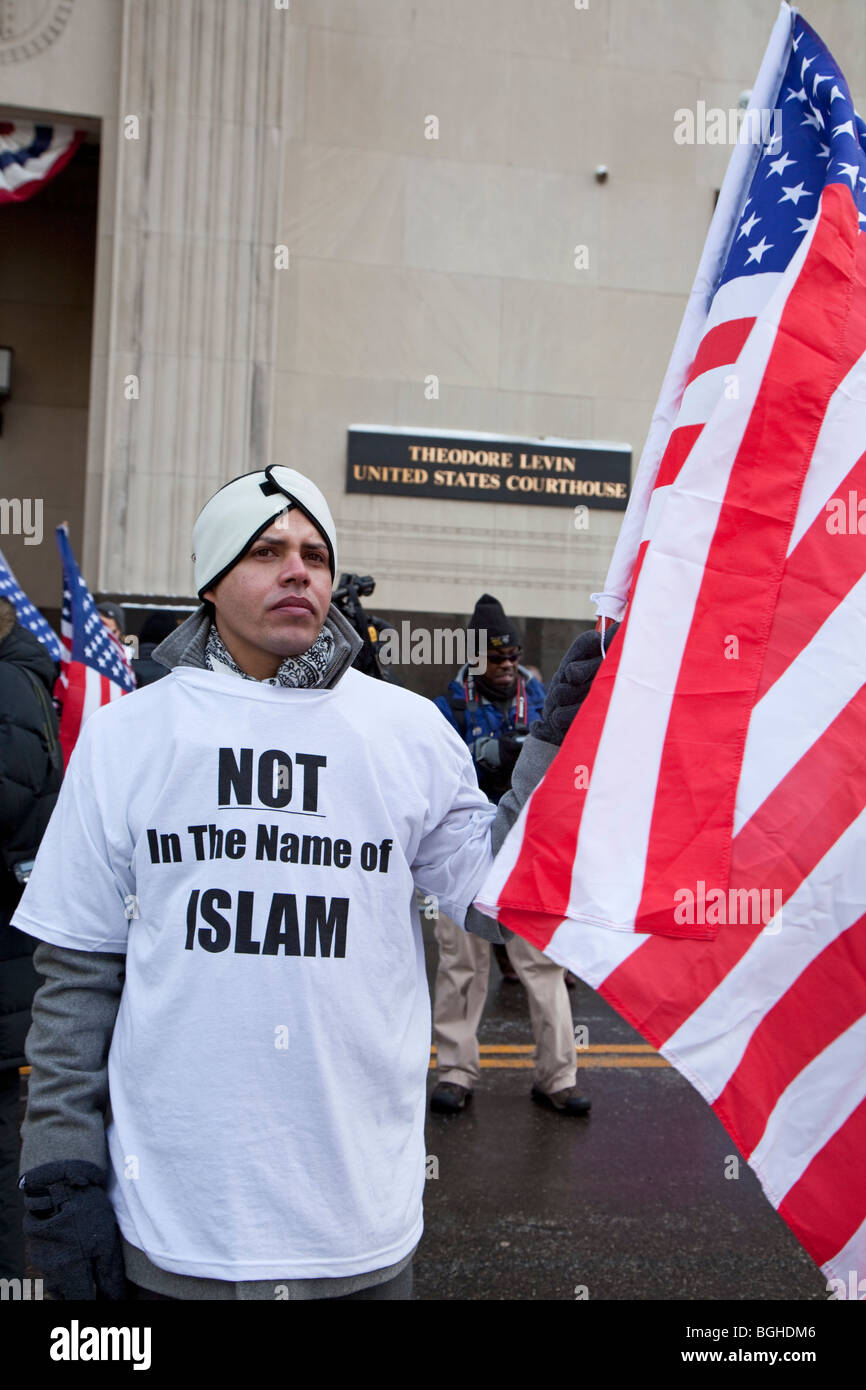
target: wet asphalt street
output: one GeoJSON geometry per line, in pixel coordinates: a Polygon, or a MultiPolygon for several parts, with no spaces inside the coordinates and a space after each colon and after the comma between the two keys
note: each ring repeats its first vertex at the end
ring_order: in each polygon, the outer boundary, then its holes
{"type": "MultiPolygon", "coordinates": [[[[425,1208],[425,1232],[416,1259],[416,1298],[423,1300],[827,1300],[826,1280],[767,1201],[754,1174],[742,1158],[713,1112],[683,1077],[655,1057],[642,1038],[582,982],[570,993],[575,1023],[587,1025],[589,1051],[580,1053],[578,1080],[594,1106],[587,1119],[566,1118],[530,1102],[531,1052],[486,1051],[485,1046],[530,1048],[532,1040],[523,986],[504,982],[494,961],[481,1031],[482,1079],[467,1110],[453,1117],[427,1113],[428,1174],[425,1208]]],[[[433,987],[437,950],[430,925],[425,924],[428,976],[433,987]]],[[[430,1069],[429,1091],[437,1075],[430,1069]]]]}

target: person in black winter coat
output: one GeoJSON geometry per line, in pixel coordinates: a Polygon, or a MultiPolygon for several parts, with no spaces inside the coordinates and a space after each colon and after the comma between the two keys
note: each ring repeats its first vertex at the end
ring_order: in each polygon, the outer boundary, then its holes
{"type": "Polygon", "coordinates": [[[22,1278],[24,1273],[21,1197],[17,1187],[18,1152],[19,1067],[25,1064],[24,1041],[30,1023],[31,1003],[40,980],[31,964],[35,941],[9,925],[23,890],[24,882],[55,803],[63,775],[57,720],[51,697],[58,670],[45,646],[19,622],[10,601],[0,598],[0,1278],[22,1278]]]}

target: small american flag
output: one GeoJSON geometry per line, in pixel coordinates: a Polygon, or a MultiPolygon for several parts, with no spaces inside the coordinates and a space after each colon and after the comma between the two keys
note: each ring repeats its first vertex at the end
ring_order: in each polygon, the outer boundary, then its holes
{"type": "Polygon", "coordinates": [[[39,611],[30,601],[18,583],[5,558],[0,551],[0,596],[10,601],[15,607],[19,623],[33,633],[43,644],[49,652],[53,660],[59,663],[61,659],[61,644],[56,634],[39,611]]]}
{"type": "Polygon", "coordinates": [[[752,106],[782,113],[755,145],[736,145],[645,451],[599,610],[624,623],[548,775],[527,803],[480,894],[479,904],[598,989],[702,1092],[754,1168],[769,1199],[823,1270],[858,1297],[866,1291],[866,784],[866,384],[866,132],[839,67],[812,29],[784,4],[753,92],[752,106]]]}
{"type": "Polygon", "coordinates": [[[56,530],[63,572],[63,595],[61,621],[61,670],[55,694],[61,704],[60,739],[66,766],[82,726],[95,710],[136,688],[135,678],[124,649],[105,626],[73,556],[66,528],[60,525],[56,530]]]}

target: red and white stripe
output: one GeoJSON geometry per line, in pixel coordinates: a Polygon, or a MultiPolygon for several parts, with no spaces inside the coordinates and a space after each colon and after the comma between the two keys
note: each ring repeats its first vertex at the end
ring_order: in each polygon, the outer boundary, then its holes
{"type": "MultiPolygon", "coordinates": [[[[85,663],[71,660],[72,631],[69,622],[61,618],[61,651],[60,672],[55,687],[55,696],[61,706],[60,725],[60,740],[66,765],[76,743],[83,725],[89,717],[105,704],[120,698],[126,693],[119,684],[85,663]]],[[[124,647],[124,658],[129,661],[124,647]]]]}
{"type": "MultiPolygon", "coordinates": [[[[827,806],[829,826],[803,866],[811,871],[792,888],[800,870],[791,871],[780,921],[767,930],[736,925],[713,942],[689,942],[654,936],[601,932],[586,923],[562,922],[546,951],[563,965],[579,962],[582,976],[639,1028],[706,1098],[757,1172],[766,1193],[828,1276],[842,1278],[847,1289],[852,1271],[866,1278],[866,1172],[861,1157],[866,1128],[866,925],[866,858],[862,853],[866,816],[864,810],[835,838],[844,807],[827,806]]],[[[748,837],[735,839],[735,868],[743,857],[748,878],[748,837]]]]}
{"type": "MultiPolygon", "coordinates": [[[[860,404],[851,397],[866,369],[866,320],[853,319],[837,360],[830,361],[787,328],[804,314],[804,300],[828,322],[815,322],[815,343],[827,342],[849,288],[843,279],[831,290],[809,272],[825,263],[828,245],[845,246],[853,267],[866,268],[854,202],[843,186],[830,185],[822,198],[822,210],[746,340],[734,366],[740,391],[734,400],[722,395],[673,477],[660,469],[659,488],[666,496],[639,551],[629,610],[621,631],[556,762],[522,813],[519,825],[533,843],[533,855],[522,854],[522,837],[511,836],[481,896],[500,910],[536,902],[555,917],[598,922],[619,930],[674,930],[669,923],[675,890],[703,879],[722,886],[729,882],[732,824],[760,803],[860,687],[857,646],[846,629],[863,609],[864,538],[828,535],[824,504],[862,470],[850,432],[843,448],[838,436],[860,404]],[[805,634],[800,610],[819,558],[831,578],[811,600],[814,630],[805,634]],[[792,398],[798,401],[797,459],[779,451],[792,398]],[[766,653],[770,667],[784,661],[769,689],[763,690],[766,653]],[[588,768],[587,790],[575,789],[575,768],[588,768]],[[744,813],[734,805],[741,772],[744,813]],[[724,655],[732,637],[738,644],[737,660],[724,655]],[[563,853],[563,823],[572,842],[563,853]]],[[[538,933],[549,940],[549,924],[540,923],[538,933]]]]}

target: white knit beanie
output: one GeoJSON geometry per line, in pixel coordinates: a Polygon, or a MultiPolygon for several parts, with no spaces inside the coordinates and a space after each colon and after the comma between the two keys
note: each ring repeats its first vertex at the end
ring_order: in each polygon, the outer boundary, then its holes
{"type": "Polygon", "coordinates": [[[336,577],[336,530],[330,510],[322,492],[310,479],[288,467],[271,465],[267,469],[242,475],[228,482],[213,495],[200,511],[193,528],[193,559],[195,566],[195,585],[199,597],[221,579],[244,555],[258,535],[280,515],[295,506],[315,525],[327,543],[332,577],[336,577]]]}

